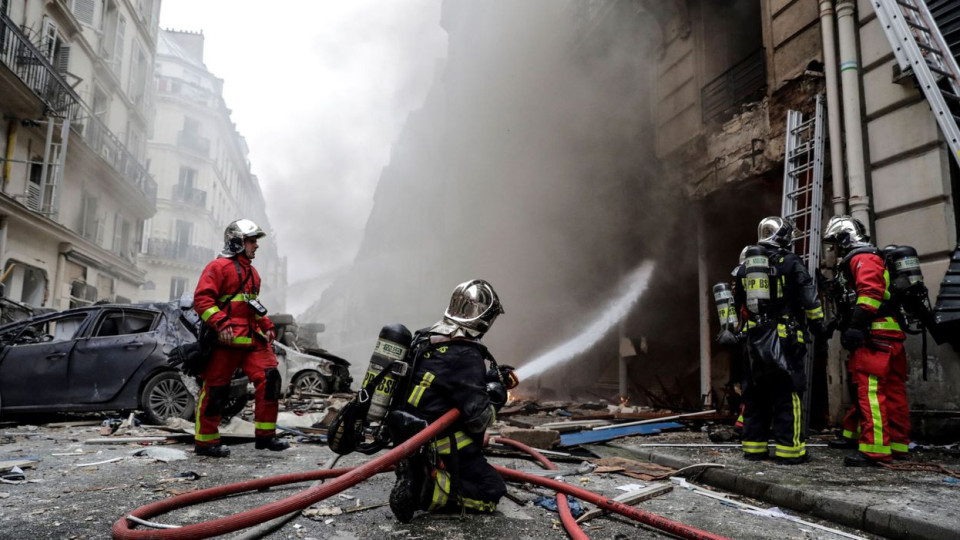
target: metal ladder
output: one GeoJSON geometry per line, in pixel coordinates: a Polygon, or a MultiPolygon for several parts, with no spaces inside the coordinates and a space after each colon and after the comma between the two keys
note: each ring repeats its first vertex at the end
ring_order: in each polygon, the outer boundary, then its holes
{"type": "MultiPolygon", "coordinates": [[[[820,261],[823,191],[824,150],[825,146],[824,127],[825,114],[824,95],[817,95],[814,116],[805,119],[799,111],[789,110],[787,114],[786,143],[781,216],[793,220],[802,234],[794,244],[794,252],[803,259],[811,276],[816,276],[820,261]]],[[[808,345],[805,366],[807,386],[802,399],[803,412],[802,417],[804,434],[807,430],[812,385],[814,348],[808,345]]]]}
{"type": "Polygon", "coordinates": [[[960,165],[960,129],[957,124],[960,117],[954,112],[960,110],[960,69],[925,2],[921,0],[871,0],[874,10],[891,46],[902,73],[913,73],[933,112],[937,122],[956,160],[960,165]]]}

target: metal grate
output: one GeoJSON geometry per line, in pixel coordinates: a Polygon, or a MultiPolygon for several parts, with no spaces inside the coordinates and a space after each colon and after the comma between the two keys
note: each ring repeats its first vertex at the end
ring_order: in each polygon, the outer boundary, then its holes
{"type": "Polygon", "coordinates": [[[734,111],[737,106],[757,96],[766,86],[766,60],[765,49],[761,48],[752,53],[719,76],[706,84],[701,91],[701,103],[702,119],[705,123],[712,120],[721,120],[734,111]]]}

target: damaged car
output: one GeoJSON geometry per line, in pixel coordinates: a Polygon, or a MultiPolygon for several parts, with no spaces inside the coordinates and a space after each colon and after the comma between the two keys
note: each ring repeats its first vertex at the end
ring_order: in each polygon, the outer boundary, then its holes
{"type": "MultiPolygon", "coordinates": [[[[162,424],[170,417],[189,419],[194,415],[198,381],[179,370],[181,346],[196,340],[196,325],[190,316],[194,311],[176,302],[159,304],[125,305],[95,305],[32,317],[0,326],[0,416],[18,413],[117,411],[140,410],[151,424],[162,424]]],[[[231,383],[231,398],[226,415],[241,411],[246,403],[247,378],[240,373],[231,383]]]]}
{"type": "Polygon", "coordinates": [[[274,351],[277,358],[282,381],[282,386],[287,394],[328,394],[342,392],[349,392],[353,380],[349,372],[350,362],[328,352],[317,344],[316,335],[323,331],[323,325],[319,323],[298,324],[292,315],[280,313],[270,317],[275,326],[277,338],[274,343],[274,351]]]}

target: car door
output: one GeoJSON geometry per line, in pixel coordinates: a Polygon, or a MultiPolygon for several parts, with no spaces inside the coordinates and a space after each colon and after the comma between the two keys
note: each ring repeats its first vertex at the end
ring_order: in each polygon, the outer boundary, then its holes
{"type": "Polygon", "coordinates": [[[70,356],[75,344],[75,338],[87,317],[87,313],[72,313],[51,317],[46,317],[25,324],[8,340],[0,362],[0,394],[3,408],[46,406],[68,403],[68,377],[70,356]]]}
{"type": "Polygon", "coordinates": [[[100,403],[112,400],[137,373],[140,367],[157,347],[159,311],[130,308],[110,307],[99,311],[85,338],[79,339],[71,357],[68,377],[71,398],[74,403],[100,403]]]}

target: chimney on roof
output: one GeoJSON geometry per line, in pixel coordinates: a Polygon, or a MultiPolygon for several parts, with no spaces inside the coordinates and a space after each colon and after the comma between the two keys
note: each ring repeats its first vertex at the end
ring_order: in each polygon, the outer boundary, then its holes
{"type": "Polygon", "coordinates": [[[166,30],[168,36],[188,54],[196,59],[199,63],[203,64],[203,59],[204,37],[202,31],[198,32],[194,32],[174,30],[166,30]]]}

